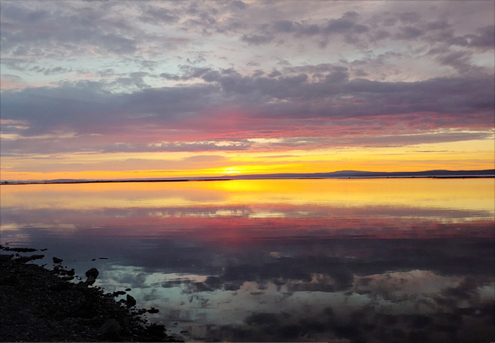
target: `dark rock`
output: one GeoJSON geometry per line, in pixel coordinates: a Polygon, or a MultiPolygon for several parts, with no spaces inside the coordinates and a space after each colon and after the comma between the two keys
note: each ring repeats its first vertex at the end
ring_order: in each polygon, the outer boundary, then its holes
{"type": "Polygon", "coordinates": [[[16,285],[19,283],[19,279],[17,275],[8,275],[7,277],[1,278],[0,279],[0,285],[6,284],[7,285],[16,285]]]}
{"type": "Polygon", "coordinates": [[[127,302],[127,307],[131,307],[136,305],[136,301],[135,298],[128,294],[126,298],[127,302]]]}
{"type": "Polygon", "coordinates": [[[74,276],[75,275],[75,271],[72,267],[72,269],[66,272],[66,274],[70,276],[74,276]]]}
{"type": "Polygon", "coordinates": [[[63,262],[63,260],[59,258],[55,257],[53,257],[53,263],[57,264],[63,262]]]}
{"type": "Polygon", "coordinates": [[[49,286],[49,290],[56,291],[62,291],[67,290],[70,288],[70,284],[65,282],[60,282],[49,286]]]}
{"type": "Polygon", "coordinates": [[[147,310],[147,312],[151,314],[156,313],[160,312],[159,311],[159,309],[157,309],[153,307],[153,308],[147,310]]]}
{"type": "Polygon", "coordinates": [[[96,279],[95,277],[91,275],[92,276],[88,276],[87,280],[85,282],[86,285],[93,285],[95,283],[96,279]]]}
{"type": "Polygon", "coordinates": [[[126,288],[125,291],[131,291],[131,288],[126,288]]]}
{"type": "Polygon", "coordinates": [[[160,336],[164,335],[165,330],[165,326],[163,325],[151,324],[147,329],[148,333],[153,336],[160,336]]]}
{"type": "Polygon", "coordinates": [[[6,248],[2,248],[7,251],[24,252],[33,252],[38,250],[31,248],[16,248],[4,247],[6,248]]]}
{"type": "Polygon", "coordinates": [[[86,277],[88,277],[92,276],[96,279],[99,274],[99,272],[96,268],[92,268],[85,272],[86,277]]]}
{"type": "Polygon", "coordinates": [[[117,292],[113,292],[113,296],[125,295],[127,293],[123,291],[115,291],[117,292]]]}
{"type": "Polygon", "coordinates": [[[105,322],[100,328],[100,339],[105,340],[115,341],[119,341],[120,339],[121,328],[119,323],[117,320],[113,319],[109,319],[105,321],[105,322]]]}

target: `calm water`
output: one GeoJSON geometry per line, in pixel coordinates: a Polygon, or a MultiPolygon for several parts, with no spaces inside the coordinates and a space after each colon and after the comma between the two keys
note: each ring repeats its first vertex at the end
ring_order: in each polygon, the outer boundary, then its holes
{"type": "Polygon", "coordinates": [[[140,307],[157,307],[161,312],[147,317],[168,327],[169,333],[179,334],[188,341],[226,341],[445,342],[487,342],[495,340],[494,323],[495,286],[494,179],[370,179],[366,180],[263,180],[207,182],[56,185],[10,185],[1,187],[1,244],[49,249],[43,262],[51,268],[51,256],[64,257],[64,264],[80,275],[93,266],[101,270],[98,284],[110,292],[130,288],[140,307]]]}

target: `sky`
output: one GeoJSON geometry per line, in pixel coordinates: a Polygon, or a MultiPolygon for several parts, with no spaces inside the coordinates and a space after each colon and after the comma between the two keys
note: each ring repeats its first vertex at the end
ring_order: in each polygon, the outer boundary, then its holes
{"type": "Polygon", "coordinates": [[[495,2],[489,1],[93,1],[0,1],[1,57],[1,180],[157,178],[215,176],[247,174],[331,172],[341,170],[395,171],[491,169],[495,167],[494,40],[495,2]]]}

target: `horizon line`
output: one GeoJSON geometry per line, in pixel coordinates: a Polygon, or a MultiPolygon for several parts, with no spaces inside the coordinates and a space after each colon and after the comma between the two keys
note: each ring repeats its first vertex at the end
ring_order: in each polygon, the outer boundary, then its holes
{"type": "Polygon", "coordinates": [[[93,183],[119,183],[142,182],[176,182],[199,181],[219,181],[240,180],[271,179],[275,180],[280,179],[354,179],[377,178],[495,178],[495,169],[465,170],[437,170],[429,170],[409,172],[393,172],[349,170],[342,170],[331,172],[299,173],[279,173],[257,174],[245,174],[210,176],[182,177],[146,178],[99,179],[47,179],[25,180],[0,180],[0,185],[52,184],[70,184],[93,183]]]}

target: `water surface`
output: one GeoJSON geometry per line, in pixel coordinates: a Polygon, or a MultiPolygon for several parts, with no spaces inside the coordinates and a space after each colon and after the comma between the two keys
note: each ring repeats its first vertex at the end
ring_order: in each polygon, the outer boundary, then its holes
{"type": "Polygon", "coordinates": [[[44,263],[51,267],[51,256],[63,257],[66,265],[80,273],[94,266],[100,270],[99,285],[111,292],[129,287],[140,307],[159,307],[160,313],[148,317],[166,325],[171,333],[179,334],[188,341],[327,341],[350,342],[373,341],[472,342],[493,340],[495,292],[494,267],[495,179],[391,179],[331,180],[254,180],[209,182],[31,185],[1,186],[1,243],[47,249],[44,263]]]}

